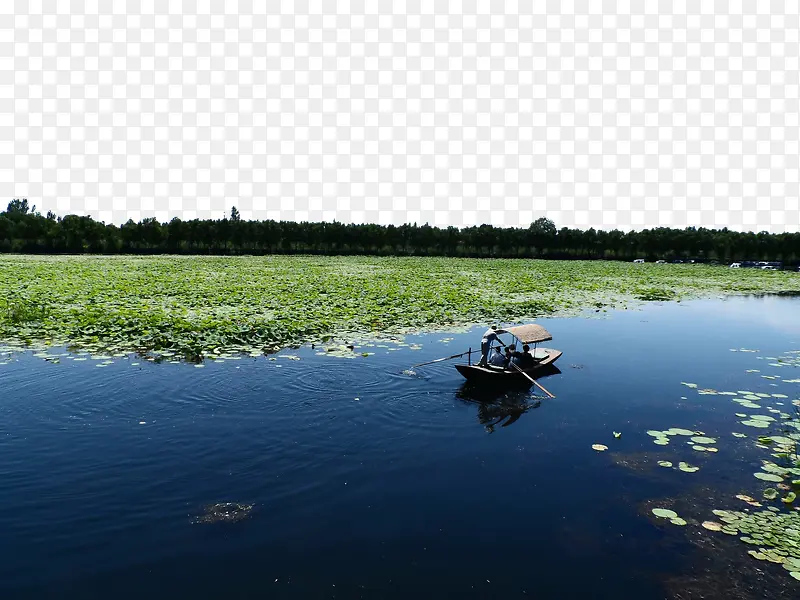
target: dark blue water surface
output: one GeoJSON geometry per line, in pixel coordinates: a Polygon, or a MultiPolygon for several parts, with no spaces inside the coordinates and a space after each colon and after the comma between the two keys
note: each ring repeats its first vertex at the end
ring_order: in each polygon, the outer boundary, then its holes
{"type": "Polygon", "coordinates": [[[29,354],[16,354],[0,373],[0,598],[409,598],[666,598],[675,596],[669,580],[695,571],[702,552],[686,539],[705,530],[656,523],[643,503],[705,486],[737,487],[754,495],[759,457],[730,436],[742,409],[724,396],[700,396],[681,381],[719,390],[751,390],[800,397],[800,384],[769,380],[747,371],[771,372],[765,357],[800,349],[800,300],[774,297],[713,300],[656,305],[589,318],[542,319],[555,338],[546,345],[561,349],[560,373],[540,380],[557,398],[534,403],[529,393],[511,393],[491,401],[468,390],[452,361],[417,368],[415,377],[402,372],[411,365],[479,346],[480,331],[407,337],[422,349],[358,348],[376,354],[351,360],[320,355],[310,348],[282,351],[274,361],[263,357],[211,363],[201,370],[185,364],[154,364],[132,357],[98,369],[96,361],[48,363],[29,354]],[[686,427],[722,437],[717,455],[705,456],[676,446],[656,447],[646,430],[686,427]],[[703,467],[693,475],[665,469],[644,475],[619,460],[659,452],[703,467]],[[221,502],[253,504],[249,518],[235,523],[195,523],[207,505],[221,502]],[[594,443],[609,445],[609,452],[594,452],[594,443]],[[758,353],[730,352],[732,348],[758,349],[758,353]]]}

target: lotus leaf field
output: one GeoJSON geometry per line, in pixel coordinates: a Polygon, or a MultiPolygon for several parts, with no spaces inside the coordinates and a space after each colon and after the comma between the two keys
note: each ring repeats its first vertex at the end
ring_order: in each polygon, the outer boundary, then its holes
{"type": "Polygon", "coordinates": [[[0,258],[0,339],[33,344],[63,344],[102,352],[152,352],[196,361],[229,353],[261,354],[310,342],[437,329],[478,323],[503,322],[627,306],[635,302],[733,294],[800,292],[800,276],[787,272],[769,272],[700,265],[636,264],[602,261],[493,260],[415,257],[409,258],[276,256],[258,257],[179,257],[31,256],[7,255],[0,258]]]}

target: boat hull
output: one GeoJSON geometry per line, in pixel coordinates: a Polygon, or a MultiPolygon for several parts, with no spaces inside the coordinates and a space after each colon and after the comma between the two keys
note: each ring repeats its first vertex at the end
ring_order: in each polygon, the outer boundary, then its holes
{"type": "MultiPolygon", "coordinates": [[[[517,370],[502,370],[491,367],[482,367],[475,364],[470,365],[456,364],[455,368],[471,383],[482,385],[499,386],[529,386],[533,385],[530,380],[517,370]]],[[[523,371],[533,379],[549,373],[555,369],[555,363],[562,354],[560,350],[546,349],[539,349],[537,355],[546,353],[546,356],[535,365],[523,371]]]]}

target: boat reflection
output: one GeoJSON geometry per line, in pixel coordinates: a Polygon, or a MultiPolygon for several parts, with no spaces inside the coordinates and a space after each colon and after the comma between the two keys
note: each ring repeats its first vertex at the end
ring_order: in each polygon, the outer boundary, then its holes
{"type": "MultiPolygon", "coordinates": [[[[456,397],[463,402],[477,405],[478,419],[488,432],[492,434],[497,426],[507,427],[520,419],[522,415],[531,410],[539,407],[543,398],[534,396],[529,386],[515,387],[493,388],[465,381],[456,392],[456,397]]],[[[562,373],[557,367],[553,367],[547,375],[562,373]]]]}

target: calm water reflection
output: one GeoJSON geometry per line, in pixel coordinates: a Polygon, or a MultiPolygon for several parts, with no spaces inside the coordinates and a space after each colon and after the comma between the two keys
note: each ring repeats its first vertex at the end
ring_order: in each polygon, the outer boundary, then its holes
{"type": "Polygon", "coordinates": [[[442,598],[666,598],[665,577],[690,572],[698,557],[681,530],[658,527],[642,512],[641,502],[686,492],[687,486],[735,486],[751,480],[756,457],[722,451],[689,482],[663,472],[645,476],[613,459],[612,452],[632,456],[655,450],[646,430],[685,427],[727,432],[736,419],[728,401],[697,399],[681,382],[697,382],[702,388],[775,390],[767,380],[752,376],[754,354],[729,352],[731,348],[756,348],[767,356],[798,348],[800,301],[785,298],[745,298],[661,305],[590,318],[541,320],[555,338],[549,345],[564,351],[557,373],[541,381],[557,398],[532,398],[530,392],[485,392],[468,387],[449,361],[416,369],[417,377],[402,374],[410,365],[478,346],[480,332],[407,338],[422,349],[369,348],[375,355],[351,360],[320,356],[310,348],[288,351],[302,360],[251,358],[208,365],[205,369],[127,360],[100,369],[91,361],[50,364],[26,355],[0,367],[0,590],[5,598],[406,598],[410,593],[442,598]],[[219,502],[254,504],[250,518],[239,523],[193,524],[206,505],[219,502]],[[607,443],[612,453],[596,454],[593,443],[607,443]]]}

